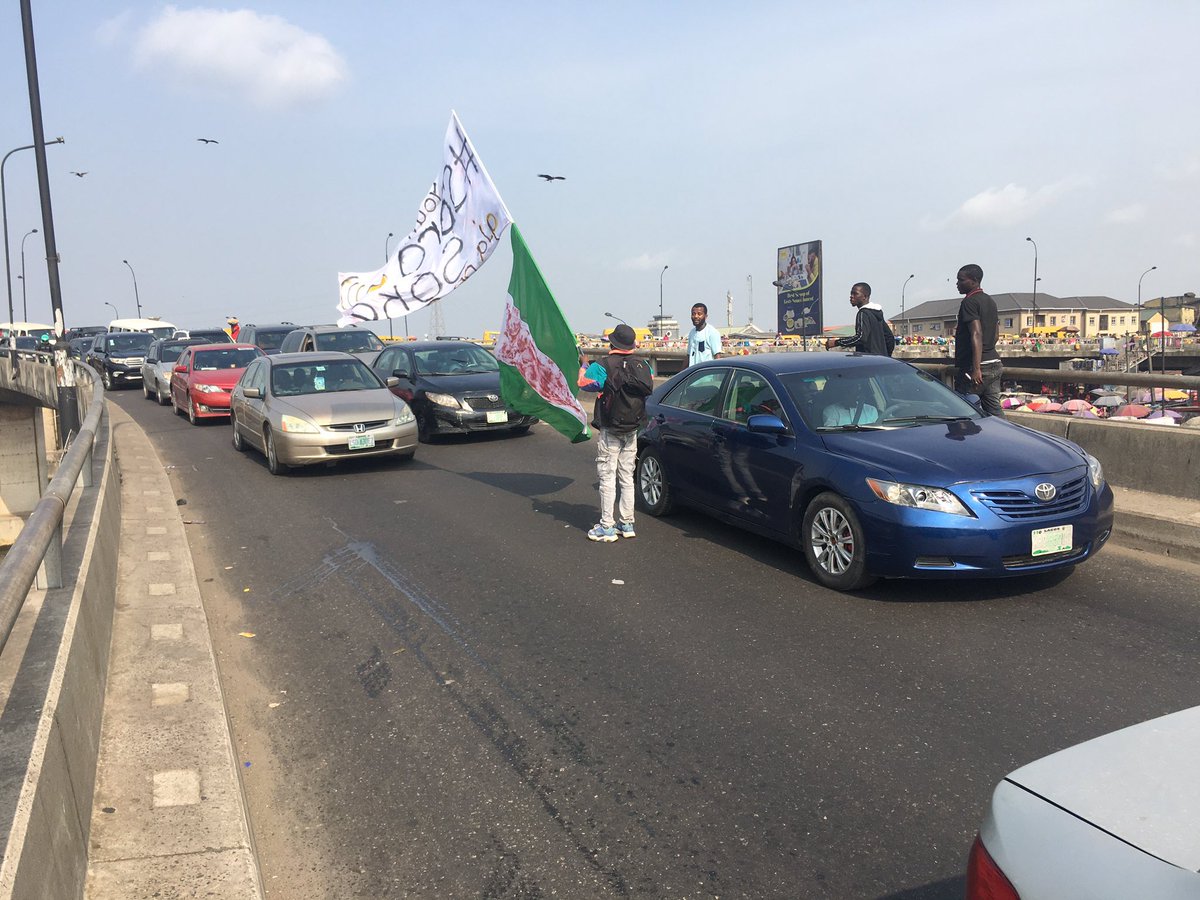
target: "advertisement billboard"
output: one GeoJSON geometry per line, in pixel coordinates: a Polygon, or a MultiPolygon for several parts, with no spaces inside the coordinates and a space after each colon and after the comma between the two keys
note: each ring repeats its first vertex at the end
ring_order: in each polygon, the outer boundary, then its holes
{"type": "Polygon", "coordinates": [[[812,336],[817,337],[822,336],[823,322],[821,297],[822,247],[820,239],[778,248],[777,271],[778,332],[782,335],[812,336]]]}

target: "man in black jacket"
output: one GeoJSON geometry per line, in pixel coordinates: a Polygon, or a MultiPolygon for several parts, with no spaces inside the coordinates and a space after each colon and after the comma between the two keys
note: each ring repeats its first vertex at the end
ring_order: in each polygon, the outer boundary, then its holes
{"type": "Polygon", "coordinates": [[[894,336],[887,324],[880,305],[870,302],[871,290],[870,285],[860,281],[853,286],[850,296],[850,302],[857,310],[854,335],[841,338],[829,338],[826,342],[826,349],[845,348],[861,353],[874,355],[891,356],[895,345],[894,336]]]}

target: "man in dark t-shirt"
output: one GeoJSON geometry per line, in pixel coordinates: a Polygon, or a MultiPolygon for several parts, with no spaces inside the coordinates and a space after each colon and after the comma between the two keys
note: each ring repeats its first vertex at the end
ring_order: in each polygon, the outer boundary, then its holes
{"type": "Polygon", "coordinates": [[[1004,417],[999,395],[1003,366],[995,348],[998,332],[998,314],[995,301],[980,288],[984,272],[978,265],[968,264],[957,272],[957,290],[964,295],[959,307],[955,337],[955,363],[957,371],[955,389],[962,394],[975,394],[979,396],[981,408],[985,415],[1004,417]]]}

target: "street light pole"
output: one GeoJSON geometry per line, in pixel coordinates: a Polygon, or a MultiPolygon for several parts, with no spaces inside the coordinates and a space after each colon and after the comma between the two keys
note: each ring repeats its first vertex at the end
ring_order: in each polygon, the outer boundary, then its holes
{"type": "Polygon", "coordinates": [[[25,277],[25,262],[24,247],[25,241],[30,235],[38,233],[38,229],[35,228],[26,233],[22,238],[21,247],[21,270],[23,313],[23,317],[24,321],[28,322],[27,301],[27,297],[25,277]]]}
{"type": "Polygon", "coordinates": [[[658,323],[658,336],[661,341],[663,338],[663,326],[664,318],[663,295],[663,277],[670,265],[664,265],[660,273],[660,313],[658,323]]]}
{"type": "Polygon", "coordinates": [[[142,318],[142,314],[138,292],[136,277],[134,270],[127,260],[123,260],[123,262],[130,270],[133,277],[133,283],[135,291],[135,302],[137,310],[137,314],[138,318],[142,318]]]}
{"type": "Polygon", "coordinates": [[[915,277],[915,274],[910,274],[903,283],[902,288],[902,317],[903,333],[906,337],[909,329],[905,312],[905,291],[908,281],[915,277]]]}
{"type": "Polygon", "coordinates": [[[1138,343],[1140,346],[1140,335],[1142,322],[1141,318],[1142,314],[1142,304],[1141,295],[1142,281],[1149,272],[1156,270],[1157,266],[1152,266],[1140,275],[1138,283],[1137,302],[1137,323],[1136,323],[1138,343]]]}
{"type": "MultiPolygon", "coordinates": [[[[35,149],[37,145],[33,144],[15,148],[7,153],[0,161],[0,219],[2,219],[4,248],[6,265],[6,282],[8,302],[9,321],[15,321],[15,316],[11,284],[11,276],[9,258],[9,245],[7,225],[6,192],[4,174],[4,166],[11,155],[22,150],[35,149]]],[[[45,146],[58,143],[63,143],[64,138],[58,137],[52,141],[44,142],[45,146]]]]}
{"type": "Polygon", "coordinates": [[[112,308],[114,315],[114,319],[119,319],[120,317],[119,312],[114,304],[104,300],[104,304],[109,306],[112,308]]]}
{"type": "Polygon", "coordinates": [[[1037,283],[1039,279],[1037,274],[1038,268],[1038,250],[1036,242],[1030,236],[1025,239],[1032,244],[1035,252],[1033,283],[1032,305],[1033,309],[1033,326],[1036,334],[1038,312],[1037,309],[1037,283]]]}
{"type": "Polygon", "coordinates": [[[749,288],[749,324],[753,324],[753,286],[752,275],[747,276],[749,288]]]}

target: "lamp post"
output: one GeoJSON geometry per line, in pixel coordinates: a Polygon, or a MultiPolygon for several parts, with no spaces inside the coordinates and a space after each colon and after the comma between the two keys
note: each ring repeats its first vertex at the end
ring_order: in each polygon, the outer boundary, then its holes
{"type": "Polygon", "coordinates": [[[130,270],[133,277],[133,283],[135,291],[135,301],[138,318],[142,318],[142,313],[140,305],[140,301],[135,273],[133,268],[126,259],[122,261],[130,270]]]}
{"type": "Polygon", "coordinates": [[[1142,281],[1149,272],[1156,270],[1157,266],[1152,266],[1140,275],[1138,283],[1137,302],[1137,324],[1136,322],[1138,341],[1140,346],[1140,336],[1142,321],[1141,322],[1142,310],[1141,291],[1142,281]]]}
{"type": "Polygon", "coordinates": [[[908,281],[915,277],[915,274],[910,274],[905,280],[902,286],[902,305],[901,310],[903,330],[904,337],[908,335],[908,325],[905,313],[905,291],[908,281]]]}
{"type": "MultiPolygon", "coordinates": [[[[6,283],[8,303],[9,321],[14,321],[15,317],[11,284],[11,275],[9,257],[9,245],[7,225],[6,193],[4,175],[4,166],[11,155],[22,150],[33,149],[38,145],[31,144],[11,149],[0,161],[0,218],[2,222],[3,238],[6,266],[6,283]]],[[[44,142],[44,146],[65,142],[61,136],[51,141],[44,142]]]]}
{"type": "Polygon", "coordinates": [[[748,282],[749,302],[749,324],[753,324],[753,285],[752,276],[748,274],[747,278],[748,282]]]}
{"type": "Polygon", "coordinates": [[[104,304],[109,306],[113,309],[114,319],[119,319],[120,317],[119,313],[116,306],[112,303],[104,300],[104,304]]]}
{"type": "Polygon", "coordinates": [[[660,311],[658,323],[658,336],[661,341],[663,337],[664,310],[663,301],[663,277],[670,265],[664,265],[660,273],[660,311]]]}
{"type": "Polygon", "coordinates": [[[22,238],[21,247],[21,270],[23,313],[23,317],[24,321],[28,322],[27,303],[27,297],[25,277],[25,262],[24,247],[25,241],[30,235],[38,233],[38,229],[35,228],[26,233],[22,238]]]}
{"type": "Polygon", "coordinates": [[[1038,310],[1037,309],[1037,283],[1039,279],[1037,275],[1038,265],[1038,250],[1036,242],[1030,236],[1025,239],[1032,244],[1034,249],[1035,255],[1033,281],[1033,293],[1032,297],[1033,317],[1033,325],[1036,334],[1038,310]]]}

